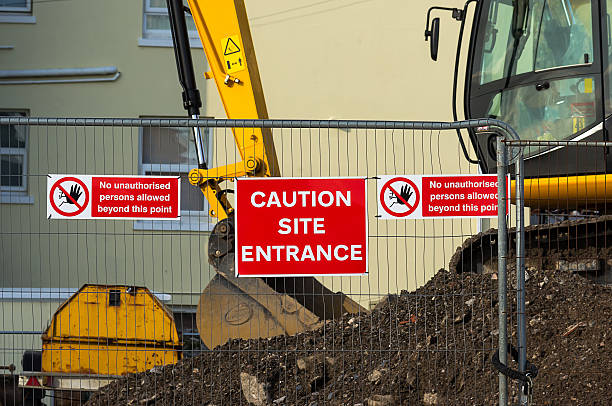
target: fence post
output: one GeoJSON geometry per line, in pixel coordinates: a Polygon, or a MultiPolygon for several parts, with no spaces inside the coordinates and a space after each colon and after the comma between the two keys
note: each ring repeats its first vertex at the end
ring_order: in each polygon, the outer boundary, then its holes
{"type": "MultiPolygon", "coordinates": [[[[519,359],[519,372],[524,373],[526,369],[526,326],[525,303],[525,240],[524,229],[525,225],[524,216],[524,170],[523,151],[521,146],[516,148],[520,148],[517,161],[515,165],[516,175],[516,228],[517,232],[516,243],[517,297],[517,332],[519,359]]],[[[519,384],[519,405],[528,405],[528,397],[525,391],[525,383],[519,384]]]]}
{"type": "MultiPolygon", "coordinates": [[[[498,342],[499,360],[503,365],[507,365],[507,319],[506,306],[507,298],[506,289],[507,287],[506,282],[507,278],[506,273],[507,249],[508,248],[506,216],[507,198],[506,170],[507,168],[507,153],[503,135],[497,135],[497,165],[498,187],[498,299],[499,335],[498,342]]],[[[499,375],[499,406],[507,406],[507,376],[500,372],[499,375]]]]}

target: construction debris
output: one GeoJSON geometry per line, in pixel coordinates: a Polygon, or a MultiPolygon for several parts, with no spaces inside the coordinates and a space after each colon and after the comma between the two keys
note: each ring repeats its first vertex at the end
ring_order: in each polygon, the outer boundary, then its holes
{"type": "Polygon", "coordinates": [[[268,403],[268,396],[267,392],[263,383],[259,383],[256,377],[243,372],[241,372],[240,377],[242,392],[247,402],[256,406],[262,406],[268,403]]]}
{"type": "MultiPolygon", "coordinates": [[[[497,280],[492,280],[491,275],[459,274],[441,270],[424,286],[416,291],[388,298],[370,314],[349,315],[324,325],[319,330],[295,335],[256,340],[234,340],[216,349],[162,368],[161,372],[132,375],[104,387],[89,400],[89,406],[136,404],[155,396],[155,405],[269,404],[274,405],[384,405],[495,404],[497,400],[498,376],[489,359],[497,347],[497,280]]],[[[528,359],[540,369],[534,383],[534,404],[554,405],[570,403],[580,405],[607,404],[612,388],[612,344],[612,288],[593,283],[570,270],[560,271],[551,266],[550,270],[532,269],[527,283],[528,359]]],[[[516,321],[516,308],[511,283],[515,276],[512,271],[508,274],[510,320],[516,321]]],[[[517,384],[510,380],[510,402],[517,402],[517,384]]],[[[516,328],[509,326],[509,339],[516,343],[516,328]]]]}
{"type": "Polygon", "coordinates": [[[576,323],[568,327],[567,330],[561,335],[564,337],[568,336],[570,334],[576,330],[580,327],[586,327],[587,325],[587,323],[583,321],[576,323]]]}

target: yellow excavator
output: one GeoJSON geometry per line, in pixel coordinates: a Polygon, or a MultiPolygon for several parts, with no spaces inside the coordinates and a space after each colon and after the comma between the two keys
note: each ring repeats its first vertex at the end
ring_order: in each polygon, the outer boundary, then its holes
{"type": "MultiPolygon", "coordinates": [[[[319,327],[323,321],[349,313],[367,312],[364,308],[344,294],[330,291],[313,277],[257,278],[236,278],[234,268],[234,211],[227,197],[227,190],[221,187],[224,183],[243,176],[281,176],[272,135],[270,129],[250,128],[232,128],[234,139],[242,161],[209,169],[199,127],[194,127],[193,131],[199,167],[190,171],[188,180],[200,189],[209,203],[211,217],[218,221],[211,234],[208,246],[208,256],[217,273],[204,290],[198,304],[196,320],[201,339],[208,348],[214,348],[232,338],[247,338],[270,337],[283,334],[292,334],[319,327]]],[[[191,118],[198,118],[201,102],[195,81],[186,24],[185,13],[191,14],[199,34],[210,68],[205,77],[216,82],[228,119],[266,119],[268,116],[244,2],[240,0],[188,0],[188,7],[180,0],[167,0],[179,80],[183,89],[183,104],[191,118]]]]}
{"type": "MultiPolygon", "coordinates": [[[[431,7],[428,12],[425,39],[430,42],[432,59],[438,59],[440,17],[431,19],[434,12],[448,11],[461,23],[456,53],[452,104],[454,119],[458,119],[457,98],[464,29],[469,15],[473,16],[465,69],[463,111],[465,119],[488,117],[507,121],[523,139],[569,141],[579,140],[608,141],[612,101],[612,73],[610,59],[612,53],[611,0],[467,0],[463,8],[431,7]]],[[[209,239],[208,258],[218,273],[203,292],[198,305],[197,324],[203,341],[210,349],[232,338],[250,338],[289,334],[318,327],[324,319],[367,311],[343,294],[331,292],[314,278],[234,278],[234,237],[233,210],[222,185],[238,176],[281,176],[271,132],[265,129],[232,129],[241,161],[216,168],[208,168],[200,130],[193,128],[199,167],[189,173],[190,182],[201,189],[210,206],[210,215],[218,221],[209,239]]],[[[544,249],[585,248],[590,245],[606,249],[610,226],[604,214],[612,195],[612,177],[606,169],[612,165],[612,157],[606,148],[571,149],[562,145],[535,145],[525,150],[525,205],[532,208],[532,223],[549,223],[551,218],[569,219],[577,214],[586,220],[563,223],[563,229],[551,223],[529,228],[526,243],[544,249]]],[[[210,66],[205,78],[216,82],[228,119],[264,119],[268,117],[245,7],[243,0],[188,0],[188,7],[180,0],[167,0],[179,79],[182,86],[184,107],[192,118],[198,118],[201,101],[195,82],[184,13],[191,13],[210,66]]],[[[495,172],[495,135],[475,129],[467,132],[476,158],[470,156],[461,131],[458,135],[466,160],[480,166],[483,173],[495,172]]],[[[451,261],[451,268],[458,271],[478,271],[489,258],[482,258],[482,253],[493,252],[494,236],[486,234],[469,240],[451,261]]]]}

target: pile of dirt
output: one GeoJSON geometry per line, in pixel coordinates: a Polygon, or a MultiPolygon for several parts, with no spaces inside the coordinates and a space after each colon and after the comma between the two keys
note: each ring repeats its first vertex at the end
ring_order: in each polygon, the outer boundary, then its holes
{"type": "MultiPolygon", "coordinates": [[[[214,350],[169,366],[130,376],[112,383],[93,395],[87,405],[220,405],[224,404],[287,405],[413,405],[460,404],[481,405],[497,403],[498,374],[491,365],[491,356],[497,347],[498,331],[497,275],[459,274],[441,270],[425,286],[413,292],[387,297],[370,313],[357,316],[346,315],[341,319],[329,322],[319,330],[297,335],[255,340],[234,340],[214,350]]],[[[535,404],[609,404],[612,385],[612,289],[591,282],[568,271],[530,269],[526,285],[528,322],[528,357],[539,369],[533,395],[535,404]]],[[[510,300],[510,326],[516,325],[515,304],[510,300]]],[[[516,401],[516,383],[511,381],[510,399],[516,401]]],[[[515,296],[512,286],[513,275],[509,275],[509,299],[515,296]]],[[[512,342],[516,342],[515,328],[509,327],[512,342]]]]}

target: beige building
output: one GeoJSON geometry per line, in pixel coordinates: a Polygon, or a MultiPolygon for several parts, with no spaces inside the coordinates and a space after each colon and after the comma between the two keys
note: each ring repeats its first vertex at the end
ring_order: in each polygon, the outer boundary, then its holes
{"type": "MultiPolygon", "coordinates": [[[[212,228],[203,196],[184,180],[182,188],[183,216],[179,223],[135,221],[50,221],[46,219],[46,174],[53,173],[122,174],[185,174],[196,163],[188,132],[130,128],[20,127],[2,128],[0,204],[0,347],[0,365],[19,362],[23,350],[41,347],[39,335],[60,302],[86,282],[146,285],[177,311],[191,312],[199,294],[214,274],[206,259],[207,232],[212,228]]],[[[432,62],[423,35],[427,3],[398,0],[257,1],[246,1],[269,114],[273,118],[408,120],[450,120],[452,73],[458,23],[443,15],[439,62],[432,62]]],[[[90,0],[70,1],[0,0],[0,114],[41,117],[184,117],[164,0],[90,0]]],[[[445,266],[460,241],[478,229],[475,221],[403,222],[381,223],[371,216],[369,228],[374,236],[449,236],[432,244],[424,239],[370,238],[370,275],[360,278],[326,278],[325,283],[333,289],[350,293],[366,307],[383,294],[413,287],[426,281],[436,270],[445,266]]],[[[338,176],[383,173],[462,173],[476,171],[462,160],[456,138],[452,133],[434,134],[423,132],[411,135],[421,146],[405,145],[408,134],[377,135],[383,143],[372,144],[372,133],[337,132],[327,137],[334,142],[333,152],[343,151],[340,160],[357,160],[367,150],[376,150],[365,167],[338,171],[338,176]]],[[[315,169],[336,159],[332,152],[308,141],[302,152],[321,157],[314,165],[297,164],[295,148],[282,133],[277,143],[284,171],[295,176],[318,175],[315,169]]],[[[193,58],[204,105],[203,116],[225,117],[214,83],[203,78],[207,66],[196,32],[192,31],[193,58]]],[[[216,165],[234,160],[233,141],[222,131],[207,133],[210,160],[216,165]]],[[[370,206],[376,208],[374,194],[370,192],[370,206]]],[[[299,137],[312,137],[306,130],[299,137]]]]}

